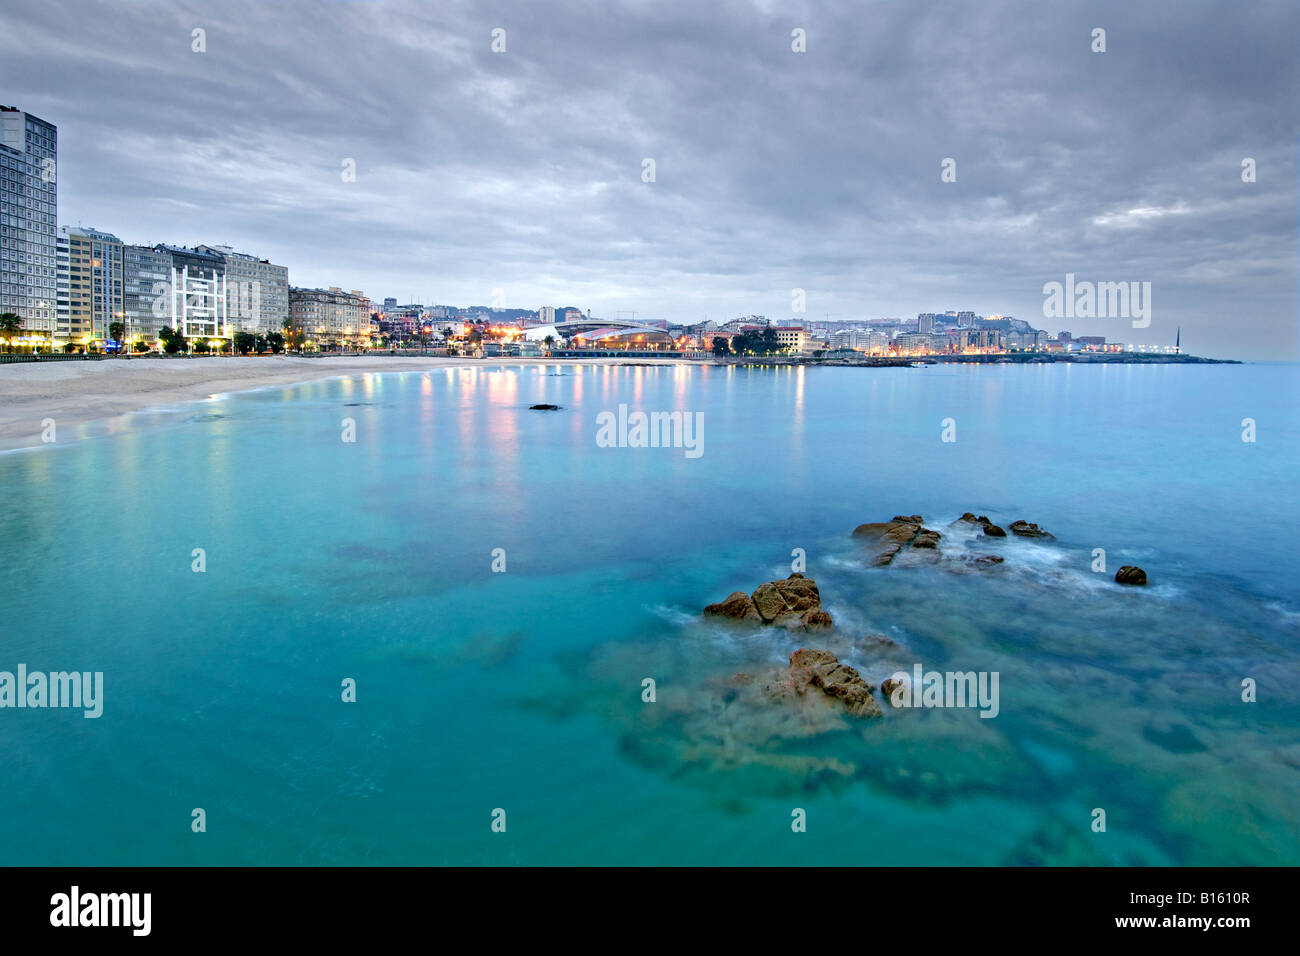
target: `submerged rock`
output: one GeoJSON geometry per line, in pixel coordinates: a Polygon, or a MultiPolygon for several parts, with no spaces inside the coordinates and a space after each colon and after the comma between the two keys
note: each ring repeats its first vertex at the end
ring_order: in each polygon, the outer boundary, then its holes
{"type": "Polygon", "coordinates": [[[559,406],[552,404],[541,403],[532,405],[528,408],[531,410],[558,410],[559,406]]]}
{"type": "Polygon", "coordinates": [[[1145,571],[1139,567],[1126,565],[1119,568],[1115,576],[1115,581],[1121,584],[1137,586],[1142,586],[1147,584],[1147,576],[1145,571]]]}
{"type": "Polygon", "coordinates": [[[988,522],[983,525],[983,535],[1002,538],[1006,537],[1006,531],[998,525],[988,522]]]}
{"type": "Polygon", "coordinates": [[[1164,726],[1148,725],[1143,728],[1142,734],[1145,739],[1173,754],[1184,754],[1204,752],[1208,749],[1196,736],[1192,729],[1185,724],[1169,724],[1164,726]]]}

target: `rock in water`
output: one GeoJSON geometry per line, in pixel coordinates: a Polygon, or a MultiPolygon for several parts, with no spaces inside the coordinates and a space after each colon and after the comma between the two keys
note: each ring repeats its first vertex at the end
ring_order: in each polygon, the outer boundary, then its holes
{"type": "Polygon", "coordinates": [[[552,404],[541,403],[543,404],[530,405],[530,410],[558,410],[559,406],[552,404]]]}
{"type": "Polygon", "coordinates": [[[1040,528],[1036,523],[1030,523],[1022,519],[1013,522],[1008,526],[1010,531],[1018,536],[1023,537],[1047,539],[1054,539],[1053,535],[1040,528]]]}
{"type": "Polygon", "coordinates": [[[762,622],[762,618],[749,595],[738,591],[733,593],[722,602],[709,605],[703,609],[706,615],[719,616],[741,621],[762,622]]]}
{"type": "Polygon", "coordinates": [[[991,537],[1006,537],[1006,531],[995,524],[985,515],[977,516],[970,512],[966,512],[952,524],[961,523],[979,525],[982,529],[984,534],[991,537]]]}
{"type": "Polygon", "coordinates": [[[1147,584],[1147,576],[1145,571],[1139,567],[1135,566],[1123,566],[1116,572],[1115,579],[1117,583],[1128,585],[1141,586],[1147,584]]]}
{"type": "Polygon", "coordinates": [[[753,602],[765,622],[772,623],[787,614],[793,613],[797,615],[805,611],[819,608],[821,604],[819,591],[815,582],[801,575],[797,578],[793,577],[785,579],[761,584],[752,595],[753,602]]]}
{"type": "Polygon", "coordinates": [[[833,628],[833,621],[828,612],[819,608],[805,611],[797,619],[797,628],[804,630],[825,630],[833,628]]]}
{"type": "Polygon", "coordinates": [[[912,547],[917,548],[936,549],[942,536],[939,532],[921,527],[912,542],[912,547]]]}
{"type": "Polygon", "coordinates": [[[876,522],[859,525],[853,532],[854,537],[870,539],[874,544],[877,550],[872,558],[872,564],[876,566],[888,565],[903,548],[912,542],[922,530],[922,516],[897,516],[889,522],[876,522]]]}
{"type": "Polygon", "coordinates": [[[812,688],[816,688],[829,697],[840,701],[852,716],[881,717],[881,711],[873,696],[873,688],[851,667],[840,663],[836,657],[828,651],[802,648],[791,654],[789,671],[766,688],[769,695],[777,699],[804,695],[812,688]]]}
{"type": "Polygon", "coordinates": [[[705,614],[758,623],[775,625],[792,629],[824,629],[833,627],[831,616],[822,608],[819,590],[814,580],[796,572],[785,579],[763,583],[755,590],[752,596],[735,591],[721,603],[709,605],[704,610],[705,614]]]}

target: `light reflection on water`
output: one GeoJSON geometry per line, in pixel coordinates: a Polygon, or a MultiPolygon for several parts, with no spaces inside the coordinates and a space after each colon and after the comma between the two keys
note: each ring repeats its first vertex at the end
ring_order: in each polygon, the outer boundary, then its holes
{"type": "Polygon", "coordinates": [[[1296,864],[1300,798],[1300,605],[1293,578],[1296,373],[1290,367],[802,369],[560,366],[533,368],[480,367],[322,382],[130,417],[110,435],[0,458],[0,485],[18,515],[0,544],[0,579],[9,595],[0,668],[103,670],[107,689],[103,718],[32,709],[0,713],[0,757],[11,781],[0,793],[0,863],[877,863],[888,846],[908,848],[891,863],[1296,864]],[[728,696],[731,675],[776,667],[801,640],[778,632],[738,633],[699,620],[699,607],[782,574],[799,546],[840,629],[823,641],[875,683],[899,666],[1000,672],[1001,714],[983,721],[972,712],[893,712],[866,726],[839,719],[796,734],[780,710],[749,710],[728,696]],[[1051,544],[1008,539],[996,574],[961,574],[945,566],[869,568],[848,533],[859,523],[916,511],[945,535],[945,550],[994,547],[945,526],[965,510],[1039,522],[1058,536],[1051,544]],[[635,409],[705,413],[704,450],[596,448],[595,415],[623,403],[635,409]],[[1088,569],[1099,546],[1111,567],[1140,562],[1153,578],[1146,591],[1126,591],[1088,569]],[[498,805],[510,811],[509,846],[490,837],[487,815],[498,805]],[[1269,426],[1253,446],[1240,442],[1241,408],[1269,426]],[[187,838],[192,806],[218,821],[200,843],[187,838]],[[809,833],[787,841],[790,807],[809,809],[809,833]],[[358,680],[358,703],[338,701],[343,677],[358,680]],[[1258,681],[1258,704],[1240,702],[1242,678],[1258,681]],[[657,678],[659,701],[641,703],[643,677],[657,678]],[[205,575],[189,571],[194,547],[209,555],[205,575]],[[508,572],[489,571],[494,547],[506,549],[508,572]],[[356,420],[356,444],[340,441],[341,418],[356,420]],[[940,442],[942,419],[956,419],[957,443],[940,442]],[[1107,833],[1089,829],[1095,807],[1107,809],[1107,833]]]}

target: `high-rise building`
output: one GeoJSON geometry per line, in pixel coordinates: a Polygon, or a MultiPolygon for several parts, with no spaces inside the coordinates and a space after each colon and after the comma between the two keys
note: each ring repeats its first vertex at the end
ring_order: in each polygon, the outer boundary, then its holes
{"type": "Polygon", "coordinates": [[[70,276],[68,240],[66,235],[56,235],[56,312],[54,330],[67,327],[69,323],[70,302],[69,283],[70,276]]]}
{"type": "Polygon", "coordinates": [[[263,334],[281,330],[284,319],[289,318],[288,295],[289,286],[287,268],[247,254],[235,252],[229,245],[199,245],[198,250],[221,256],[225,263],[225,277],[227,301],[227,316],[231,329],[263,334]]]}
{"type": "Polygon", "coordinates": [[[169,296],[172,276],[172,256],[164,247],[125,245],[123,256],[124,273],[123,284],[123,310],[125,314],[126,336],[128,341],[140,340],[151,343],[157,341],[159,330],[171,322],[171,304],[169,296]]]}
{"type": "Polygon", "coordinates": [[[187,338],[213,339],[230,337],[230,331],[227,314],[227,292],[224,257],[213,253],[185,247],[160,244],[153,249],[170,254],[170,284],[166,292],[168,303],[163,309],[162,323],[179,331],[187,338]]]}
{"type": "Polygon", "coordinates": [[[57,245],[59,270],[67,270],[57,276],[56,289],[66,286],[67,294],[66,314],[59,303],[59,323],[55,331],[56,338],[62,342],[82,345],[103,344],[110,338],[110,324],[125,320],[123,300],[124,262],[124,243],[114,235],[89,228],[65,226],[59,231],[57,245]]]}
{"type": "Polygon", "coordinates": [[[928,334],[933,332],[936,318],[935,313],[922,313],[918,315],[918,324],[917,329],[918,333],[928,334]]]}
{"type": "Polygon", "coordinates": [[[55,327],[57,303],[56,243],[56,185],[57,127],[31,114],[8,106],[0,106],[0,216],[0,312],[15,312],[22,320],[26,334],[36,333],[51,341],[55,327]]]}

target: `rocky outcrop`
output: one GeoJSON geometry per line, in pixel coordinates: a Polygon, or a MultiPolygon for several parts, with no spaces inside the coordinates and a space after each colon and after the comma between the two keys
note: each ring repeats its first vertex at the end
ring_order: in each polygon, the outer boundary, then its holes
{"type": "Polygon", "coordinates": [[[853,668],[841,663],[829,651],[801,648],[790,655],[790,668],[765,687],[768,696],[778,700],[802,697],[816,691],[842,704],[852,716],[881,717],[881,711],[873,695],[873,689],[853,668]]]}
{"type": "Polygon", "coordinates": [[[1020,519],[1013,522],[1005,529],[995,524],[986,516],[966,512],[952,524],[962,524],[973,525],[981,527],[984,534],[993,537],[1006,537],[1008,529],[1012,534],[1020,537],[1044,539],[1054,539],[1054,536],[1034,523],[1020,519]]]}
{"type": "Polygon", "coordinates": [[[1016,535],[1021,537],[1047,539],[1054,540],[1054,536],[1048,532],[1042,529],[1035,523],[1030,523],[1022,519],[1012,522],[1008,527],[1011,532],[1016,535]]]}
{"type": "Polygon", "coordinates": [[[735,591],[721,602],[709,605],[704,608],[705,615],[719,616],[741,621],[752,621],[759,624],[762,619],[749,595],[743,592],[735,591]]]}
{"type": "Polygon", "coordinates": [[[941,536],[939,532],[924,528],[921,528],[911,543],[913,548],[936,549],[941,536]]]}
{"type": "Polygon", "coordinates": [[[829,613],[821,609],[811,609],[800,615],[798,629],[805,630],[828,630],[833,628],[833,621],[829,613]]]}
{"type": "Polygon", "coordinates": [[[1145,571],[1141,567],[1125,565],[1119,568],[1115,576],[1115,582],[1122,584],[1136,586],[1143,586],[1147,584],[1147,576],[1145,571]]]}
{"type": "Polygon", "coordinates": [[[908,547],[933,550],[937,548],[941,536],[939,532],[923,527],[921,515],[896,515],[891,521],[867,523],[858,526],[853,532],[854,537],[862,539],[875,550],[870,561],[875,566],[889,565],[899,553],[908,547]]]}
{"type": "Polygon", "coordinates": [[[894,691],[902,685],[901,681],[891,678],[885,680],[881,685],[881,690],[883,695],[892,702],[892,696],[894,691]]]}
{"type": "Polygon", "coordinates": [[[987,516],[981,515],[977,516],[970,512],[966,512],[952,524],[965,524],[978,526],[982,528],[983,534],[992,537],[1006,537],[1005,530],[991,521],[987,516]]]}
{"type": "Polygon", "coordinates": [[[819,590],[815,581],[797,572],[787,578],[762,584],[750,595],[737,591],[720,603],[708,605],[703,611],[706,615],[723,617],[743,622],[758,623],[800,630],[819,630],[833,627],[831,616],[822,608],[819,590]]]}

